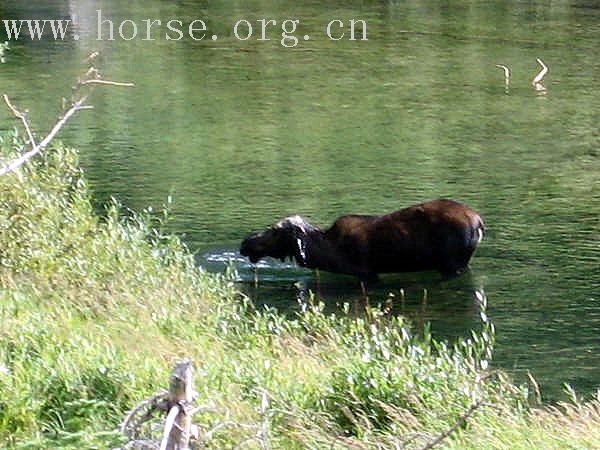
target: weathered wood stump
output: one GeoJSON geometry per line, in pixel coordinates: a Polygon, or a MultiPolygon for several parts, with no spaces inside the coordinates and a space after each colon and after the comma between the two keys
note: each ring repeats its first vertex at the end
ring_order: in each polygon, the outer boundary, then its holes
{"type": "Polygon", "coordinates": [[[170,385],[168,395],[169,412],[165,421],[165,425],[163,437],[160,448],[162,450],[188,450],[192,431],[192,418],[191,411],[194,398],[192,361],[185,360],[177,364],[170,378],[170,385]]]}

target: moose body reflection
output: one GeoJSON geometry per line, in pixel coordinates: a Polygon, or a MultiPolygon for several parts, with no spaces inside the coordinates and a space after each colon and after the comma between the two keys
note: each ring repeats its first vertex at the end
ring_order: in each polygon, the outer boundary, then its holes
{"type": "Polygon", "coordinates": [[[479,215],[467,206],[449,199],[440,199],[409,207],[393,213],[380,216],[358,215],[347,215],[339,217],[330,228],[323,230],[310,224],[307,220],[299,216],[285,218],[266,230],[249,236],[242,242],[240,253],[254,263],[267,256],[281,259],[292,258],[302,267],[356,276],[363,280],[374,279],[380,273],[408,272],[430,270],[436,270],[445,275],[455,275],[465,270],[473,253],[483,237],[484,225],[479,215]]]}

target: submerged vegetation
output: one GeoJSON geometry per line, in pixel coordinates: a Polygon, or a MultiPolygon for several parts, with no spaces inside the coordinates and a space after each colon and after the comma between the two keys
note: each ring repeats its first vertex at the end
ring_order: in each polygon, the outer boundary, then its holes
{"type": "MultiPolygon", "coordinates": [[[[195,266],[193,256],[177,237],[164,232],[166,215],[126,211],[114,201],[100,218],[93,212],[89,190],[78,163],[78,153],[57,143],[47,154],[0,180],[0,446],[10,448],[111,448],[123,446],[123,438],[115,431],[128,410],[142,399],[165,387],[172,364],[185,356],[195,361],[198,402],[208,407],[196,417],[204,447],[210,448],[402,448],[431,448],[437,445],[453,448],[600,448],[600,406],[594,401],[541,409],[529,405],[527,388],[514,386],[505,375],[489,368],[494,336],[493,326],[487,321],[482,297],[482,328],[454,345],[434,341],[427,332],[417,337],[402,318],[389,316],[384,309],[368,308],[361,318],[342,312],[328,316],[315,298],[303,305],[295,318],[287,318],[272,309],[258,309],[236,290],[234,270],[222,275],[209,274],[195,266]]],[[[2,157],[7,160],[23,149],[23,140],[13,132],[1,136],[2,157]]]]}

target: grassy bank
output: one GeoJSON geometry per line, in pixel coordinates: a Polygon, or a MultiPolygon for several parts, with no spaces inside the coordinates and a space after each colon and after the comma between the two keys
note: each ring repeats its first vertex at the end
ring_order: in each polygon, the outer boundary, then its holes
{"type": "MultiPolygon", "coordinates": [[[[258,310],[237,291],[231,275],[210,275],[195,267],[193,258],[177,237],[162,232],[161,215],[136,214],[112,205],[101,218],[94,214],[75,152],[59,145],[17,173],[0,178],[0,446],[10,448],[114,448],[124,443],[115,429],[128,410],[139,401],[164,388],[174,361],[187,357],[195,361],[198,403],[211,406],[197,417],[207,448],[259,448],[267,442],[271,448],[424,448],[436,440],[450,448],[600,448],[600,411],[597,403],[576,404],[556,410],[530,408],[526,390],[512,385],[501,373],[489,371],[494,328],[485,320],[469,340],[451,345],[412,335],[409,325],[376,309],[367,311],[364,318],[325,315],[317,301],[307,304],[294,320],[267,309],[258,310]]],[[[24,147],[18,135],[9,133],[1,138],[2,158],[9,158],[24,147]]]]}

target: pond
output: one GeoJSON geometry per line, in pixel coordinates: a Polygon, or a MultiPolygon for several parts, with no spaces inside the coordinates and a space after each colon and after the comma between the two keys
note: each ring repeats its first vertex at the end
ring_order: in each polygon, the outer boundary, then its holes
{"type": "MultiPolygon", "coordinates": [[[[300,214],[323,227],[345,213],[382,214],[428,199],[447,197],[469,204],[483,216],[488,231],[465,276],[445,282],[435,273],[391,275],[368,291],[371,304],[392,300],[394,311],[408,315],[418,329],[428,322],[438,338],[465,336],[480,323],[474,292],[485,292],[497,334],[495,363],[524,381],[527,369],[537,378],[547,399],[559,397],[565,381],[588,395],[600,386],[600,104],[600,8],[596,1],[518,2],[355,1],[333,2],[254,1],[250,2],[160,1],[6,1],[0,5],[0,19],[72,18],[77,24],[65,41],[21,39],[11,43],[5,64],[0,65],[0,87],[19,107],[28,109],[38,131],[50,127],[90,51],[100,50],[99,64],[107,79],[136,82],[136,89],[97,89],[92,100],[96,108],[78,115],[60,136],[79,150],[99,208],[114,195],[129,209],[159,208],[172,196],[170,229],[181,235],[198,256],[198,263],[212,271],[222,271],[233,260],[241,277],[240,287],[257,302],[292,312],[313,290],[331,310],[361,301],[361,290],[353,278],[323,274],[319,281],[312,272],[269,260],[258,269],[259,285],[254,284],[254,268],[236,254],[242,237],[289,215],[300,214]],[[145,19],[193,21],[202,18],[208,31],[205,40],[166,40],[166,28],[153,30],[154,41],[143,41],[145,19]],[[138,38],[97,41],[97,11],[117,25],[128,19],[140,26],[138,38]],[[297,47],[282,47],[280,23],[287,19],[299,19],[297,47]],[[368,40],[348,40],[350,19],[365,20],[368,40]],[[234,24],[242,19],[254,25],[254,37],[242,42],[234,34],[234,24]],[[277,20],[278,27],[268,28],[270,40],[259,40],[260,19],[277,20]],[[531,83],[540,68],[538,57],[551,69],[537,90],[531,83]],[[332,35],[346,29],[345,38],[335,42],[326,35],[327,25],[335,19],[332,35]],[[511,68],[508,86],[498,63],[511,68]]],[[[0,124],[14,124],[7,110],[0,109],[0,124]]]]}

